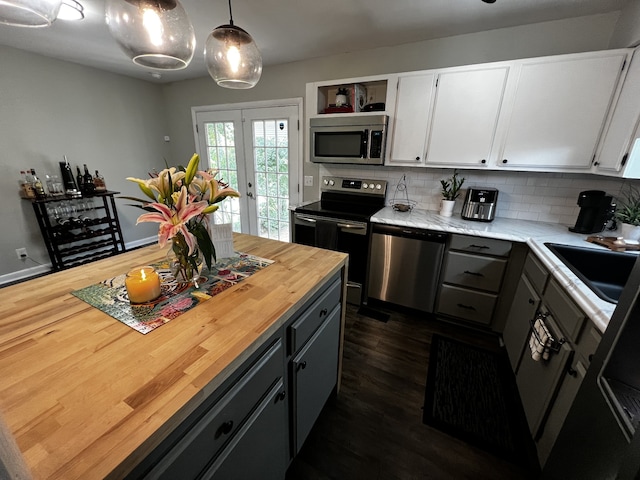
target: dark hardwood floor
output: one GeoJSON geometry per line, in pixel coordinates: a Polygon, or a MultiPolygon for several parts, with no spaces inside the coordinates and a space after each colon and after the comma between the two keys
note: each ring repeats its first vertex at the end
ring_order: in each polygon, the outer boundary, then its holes
{"type": "Polygon", "coordinates": [[[450,324],[429,319],[421,315],[393,313],[387,323],[358,314],[358,308],[348,304],[346,323],[342,388],[340,394],[330,399],[302,449],[288,470],[287,480],[399,479],[533,479],[535,475],[513,464],[422,423],[422,412],[431,338],[434,332],[497,349],[495,338],[450,324]]]}

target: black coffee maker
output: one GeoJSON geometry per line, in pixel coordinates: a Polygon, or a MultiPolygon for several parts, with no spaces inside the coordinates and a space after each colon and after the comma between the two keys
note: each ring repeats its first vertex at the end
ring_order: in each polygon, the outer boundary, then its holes
{"type": "Polygon", "coordinates": [[[578,233],[594,233],[601,232],[605,226],[611,219],[615,210],[615,205],[612,204],[612,196],[608,195],[603,191],[593,190],[580,192],[577,203],[581,208],[576,223],[574,227],[569,227],[570,231],[578,233]]]}

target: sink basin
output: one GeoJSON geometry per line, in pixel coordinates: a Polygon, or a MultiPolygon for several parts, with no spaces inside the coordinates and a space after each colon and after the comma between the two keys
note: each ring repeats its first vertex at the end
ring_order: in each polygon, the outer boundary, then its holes
{"type": "Polygon", "coordinates": [[[550,250],[599,297],[608,302],[616,304],[625,285],[638,256],[634,254],[567,245],[548,243],[544,243],[550,250]]]}

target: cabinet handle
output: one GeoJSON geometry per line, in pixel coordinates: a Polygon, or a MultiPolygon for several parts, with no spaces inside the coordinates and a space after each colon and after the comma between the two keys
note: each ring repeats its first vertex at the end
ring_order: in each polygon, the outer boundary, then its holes
{"type": "Polygon", "coordinates": [[[503,159],[502,162],[504,164],[505,164],[509,161],[507,159],[503,159]]]}
{"type": "Polygon", "coordinates": [[[229,421],[225,422],[224,422],[219,429],[219,431],[223,434],[227,435],[231,432],[233,428],[233,424],[234,424],[232,420],[229,421]]]}
{"type": "Polygon", "coordinates": [[[486,164],[486,159],[482,159],[481,162],[482,164],[486,164]]]}
{"type": "Polygon", "coordinates": [[[463,273],[471,275],[480,277],[484,277],[485,276],[481,273],[477,272],[473,272],[465,270],[463,273]]]}
{"type": "Polygon", "coordinates": [[[567,374],[573,377],[576,377],[578,372],[569,365],[567,369],[567,374]]]}
{"type": "Polygon", "coordinates": [[[599,166],[600,164],[600,162],[596,162],[598,161],[594,162],[594,166],[599,166]]]}
{"type": "Polygon", "coordinates": [[[528,302],[530,305],[534,305],[535,303],[536,302],[532,299],[530,298],[529,297],[528,302]]]}
{"type": "Polygon", "coordinates": [[[304,370],[306,367],[307,363],[305,360],[297,365],[297,371],[302,370],[304,370]]]}
{"type": "Polygon", "coordinates": [[[475,307],[466,305],[459,303],[458,302],[457,306],[464,309],[476,311],[475,307]]]}
{"type": "Polygon", "coordinates": [[[286,397],[286,391],[283,391],[279,393],[276,398],[277,401],[283,401],[286,397]]]}
{"type": "Polygon", "coordinates": [[[593,359],[594,355],[595,354],[590,354],[588,357],[589,362],[591,363],[593,359]]]}
{"type": "Polygon", "coordinates": [[[490,249],[490,247],[485,245],[478,245],[473,244],[469,245],[469,248],[484,249],[490,249]]]}
{"type": "Polygon", "coordinates": [[[420,161],[420,156],[418,156],[414,159],[417,161],[420,161]]]}
{"type": "Polygon", "coordinates": [[[328,313],[328,312],[327,308],[325,308],[320,311],[319,316],[320,318],[327,315],[328,313]]]}

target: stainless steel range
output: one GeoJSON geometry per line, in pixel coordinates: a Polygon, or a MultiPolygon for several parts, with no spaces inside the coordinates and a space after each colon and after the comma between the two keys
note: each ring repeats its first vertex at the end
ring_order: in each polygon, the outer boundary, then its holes
{"type": "Polygon", "coordinates": [[[379,180],[333,177],[322,177],[321,197],[320,201],[298,207],[294,211],[292,242],[349,253],[348,280],[348,302],[358,304],[362,301],[363,286],[366,279],[367,263],[371,232],[370,217],[384,207],[387,184],[385,180],[379,180]]]}

